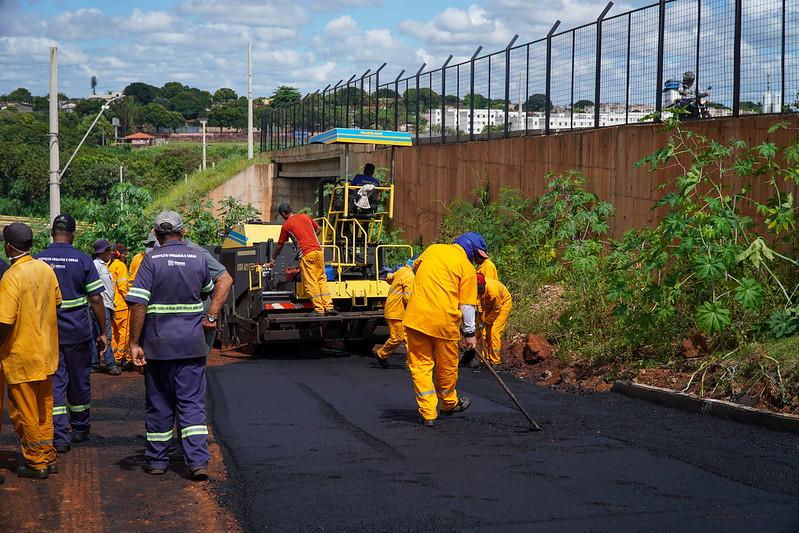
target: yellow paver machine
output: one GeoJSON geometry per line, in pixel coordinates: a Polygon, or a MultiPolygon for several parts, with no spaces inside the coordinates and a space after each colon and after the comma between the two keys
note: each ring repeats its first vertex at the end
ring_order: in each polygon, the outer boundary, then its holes
{"type": "MultiPolygon", "coordinates": [[[[300,277],[297,249],[287,244],[271,269],[266,266],[279,237],[281,222],[254,222],[244,224],[226,237],[220,252],[222,262],[234,278],[234,288],[219,317],[220,339],[224,348],[282,343],[343,341],[349,350],[363,352],[387,338],[388,330],[383,317],[383,307],[390,288],[384,277],[390,269],[406,262],[413,254],[412,246],[384,243],[385,230],[394,213],[394,176],[389,177],[376,184],[354,184],[347,175],[339,178],[320,178],[317,193],[317,221],[320,227],[319,240],[324,252],[328,284],[338,316],[310,316],[311,302],[300,277]]],[[[351,143],[388,145],[392,147],[392,170],[394,147],[411,146],[411,135],[401,132],[337,128],[310,138],[311,143],[351,143]]]]}

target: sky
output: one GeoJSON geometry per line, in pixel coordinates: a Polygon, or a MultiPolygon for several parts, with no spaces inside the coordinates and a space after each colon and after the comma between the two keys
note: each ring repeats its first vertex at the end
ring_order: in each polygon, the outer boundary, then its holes
{"type": "MultiPolygon", "coordinates": [[[[98,92],[119,91],[134,80],[161,86],[170,80],[212,91],[225,86],[245,95],[247,87],[247,42],[253,43],[254,96],[269,96],[278,85],[292,85],[307,93],[387,62],[382,80],[393,78],[402,69],[415,73],[421,64],[439,65],[452,53],[456,61],[470,56],[479,45],[490,51],[503,49],[515,33],[520,43],[542,38],[556,19],[562,20],[561,30],[596,20],[606,0],[140,0],[134,1],[114,0],[0,0],[0,95],[24,86],[40,96],[48,92],[49,46],[59,46],[59,91],[76,98],[89,95],[91,75],[98,78],[98,92]]],[[[650,3],[641,0],[620,0],[613,6],[610,15],[650,3]]]]}

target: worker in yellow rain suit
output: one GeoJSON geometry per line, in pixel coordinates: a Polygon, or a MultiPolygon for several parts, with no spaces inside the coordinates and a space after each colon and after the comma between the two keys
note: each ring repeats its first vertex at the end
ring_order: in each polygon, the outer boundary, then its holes
{"type": "Polygon", "coordinates": [[[483,357],[495,366],[501,362],[501,343],[502,335],[507,325],[508,319],[512,309],[512,297],[507,288],[498,280],[486,278],[483,274],[477,273],[477,281],[480,315],[479,319],[485,330],[481,333],[478,326],[478,336],[481,336],[483,357]]]}
{"type": "Polygon", "coordinates": [[[465,411],[471,405],[468,397],[458,398],[456,388],[458,377],[458,344],[462,333],[464,348],[476,349],[475,306],[477,302],[476,271],[472,263],[474,256],[480,249],[484,254],[486,245],[482,236],[477,233],[467,233],[457,238],[454,244],[433,244],[413,263],[416,274],[413,291],[403,322],[406,329],[409,368],[414,385],[419,414],[425,427],[434,427],[438,414],[437,409],[440,398],[442,415],[465,411]]]}
{"type": "Polygon", "coordinates": [[[393,351],[405,341],[405,329],[403,325],[403,320],[406,308],[412,294],[414,280],[413,261],[409,261],[407,265],[400,268],[395,272],[390,274],[387,279],[391,284],[384,308],[384,315],[389,327],[389,339],[378,349],[374,353],[379,365],[383,368],[389,368],[388,359],[393,351]]]}
{"type": "Polygon", "coordinates": [[[126,265],[127,249],[123,244],[117,243],[115,246],[114,255],[108,266],[115,287],[114,302],[114,312],[112,322],[112,348],[116,362],[122,369],[130,371],[134,369],[131,358],[129,348],[129,310],[125,298],[129,289],[129,272],[126,265]]]}
{"type": "Polygon", "coordinates": [[[477,272],[483,274],[486,279],[490,279],[499,280],[497,269],[491,259],[486,256],[484,257],[479,254],[475,255],[475,261],[477,264],[477,272]]]}
{"type": "Polygon", "coordinates": [[[147,253],[154,247],[156,240],[152,233],[143,241],[143,243],[147,249],[135,255],[131,261],[129,269],[129,280],[128,286],[132,287],[142,261],[147,253]]]}

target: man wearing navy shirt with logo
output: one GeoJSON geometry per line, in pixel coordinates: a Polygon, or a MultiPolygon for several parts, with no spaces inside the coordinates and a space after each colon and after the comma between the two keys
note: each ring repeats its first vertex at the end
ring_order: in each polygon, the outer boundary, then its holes
{"type": "Polygon", "coordinates": [[[180,214],[166,210],[156,217],[154,231],[160,246],[145,256],[126,299],[131,305],[131,355],[135,365],[144,366],[146,406],[145,420],[147,446],[145,471],[154,475],[164,474],[169,462],[168,454],[176,416],[186,460],[194,480],[208,479],[207,465],[210,458],[205,408],[206,377],[205,372],[207,350],[203,327],[213,327],[204,313],[202,295],[210,294],[214,287],[206,261],[201,254],[182,243],[184,231],[180,214]]]}
{"type": "MultiPolygon", "coordinates": [[[[57,314],[58,324],[59,364],[53,379],[53,404],[54,446],[60,454],[70,450],[71,443],[85,441],[89,436],[91,399],[90,370],[93,337],[92,326],[87,309],[89,305],[95,317],[101,324],[106,319],[101,294],[105,289],[91,258],[72,246],[76,225],[75,221],[71,216],[61,214],[54,219],[52,227],[53,243],[34,256],[52,266],[56,275],[63,300],[57,314]]],[[[103,333],[97,337],[98,350],[105,351],[108,337],[103,333]]]]}

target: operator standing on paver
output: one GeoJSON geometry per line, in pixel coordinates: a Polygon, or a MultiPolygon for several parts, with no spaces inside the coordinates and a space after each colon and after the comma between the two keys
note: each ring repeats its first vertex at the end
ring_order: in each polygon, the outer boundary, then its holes
{"type": "Polygon", "coordinates": [[[7,384],[9,404],[8,415],[18,434],[24,463],[17,468],[18,476],[43,479],[57,472],[56,451],[53,445],[53,390],[52,377],[59,365],[57,311],[62,301],[57,278],[52,269],[44,262],[33,259],[29,254],[33,238],[31,227],[21,223],[12,223],[4,228],[2,233],[6,255],[11,259],[11,266],[0,281],[0,370],[7,384]]]}
{"type": "Polygon", "coordinates": [[[506,327],[512,308],[512,297],[507,288],[499,280],[489,278],[478,272],[477,277],[478,295],[480,307],[480,314],[479,318],[484,330],[480,333],[483,353],[486,360],[496,366],[501,363],[501,356],[502,336],[506,327]]]}
{"type": "Polygon", "coordinates": [[[203,328],[210,326],[203,312],[202,294],[211,294],[214,285],[203,256],[182,243],[184,231],[180,214],[166,210],[156,217],[154,230],[160,246],[144,257],[133,286],[126,299],[132,304],[131,353],[135,365],[145,366],[146,424],[146,471],[155,475],[164,474],[168,465],[168,453],[176,415],[187,463],[194,480],[208,479],[207,465],[210,458],[205,407],[206,378],[205,373],[207,350],[203,328]]]}
{"type": "Polygon", "coordinates": [[[384,307],[384,316],[389,328],[389,339],[378,349],[374,353],[378,363],[383,368],[389,368],[388,358],[406,339],[405,329],[403,325],[403,321],[408,303],[412,294],[414,280],[413,261],[409,261],[407,265],[400,268],[395,272],[387,276],[387,281],[391,283],[384,307]]]}
{"type": "Polygon", "coordinates": [[[126,263],[127,248],[122,243],[116,243],[114,252],[114,256],[108,266],[115,285],[114,312],[112,323],[113,338],[112,344],[115,360],[122,370],[133,370],[129,349],[130,329],[130,312],[125,298],[129,289],[129,273],[126,263]]]}
{"type": "Polygon", "coordinates": [[[273,267],[286,242],[290,238],[298,245],[300,257],[299,264],[301,278],[305,291],[312,299],[315,316],[336,315],[326,277],[323,252],[317,236],[320,227],[308,214],[295,214],[290,205],[283,203],[278,208],[279,214],[285,221],[282,227],[278,242],[273,251],[271,259],[267,265],[268,269],[273,267]]]}
{"type": "Polygon", "coordinates": [[[409,302],[403,322],[406,329],[409,367],[415,390],[419,412],[424,426],[433,427],[438,416],[437,397],[441,400],[441,413],[446,415],[466,410],[471,403],[468,397],[458,398],[456,388],[458,377],[458,345],[462,333],[464,348],[475,349],[476,345],[475,308],[477,301],[476,271],[472,263],[476,254],[486,249],[485,239],[478,233],[466,233],[457,238],[454,244],[436,244],[429,246],[413,264],[416,272],[413,294],[409,302]],[[435,371],[435,385],[433,377],[435,371]]]}
{"type": "MultiPolygon", "coordinates": [[[[98,323],[105,323],[105,311],[101,294],[105,288],[90,257],[72,246],[77,223],[71,216],[62,214],[53,219],[51,234],[54,242],[33,257],[50,265],[57,277],[63,301],[58,312],[58,337],[59,355],[58,368],[53,378],[53,407],[54,445],[58,453],[68,453],[72,442],[79,443],[85,441],[89,436],[91,421],[91,384],[90,380],[93,336],[91,319],[87,310],[88,305],[98,323]]],[[[97,349],[102,353],[107,347],[107,336],[102,330],[97,338],[97,349]]]]}

